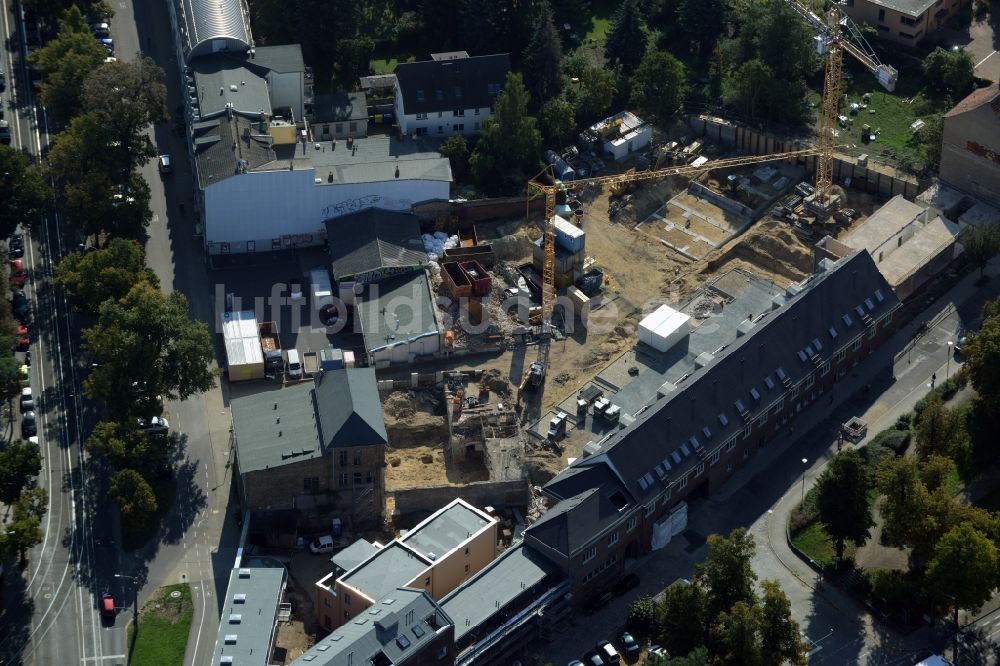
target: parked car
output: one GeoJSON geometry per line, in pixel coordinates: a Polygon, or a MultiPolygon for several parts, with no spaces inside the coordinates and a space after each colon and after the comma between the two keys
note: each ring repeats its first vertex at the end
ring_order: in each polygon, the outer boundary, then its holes
{"type": "Polygon", "coordinates": [[[590,598],[584,605],[583,609],[586,614],[592,614],[606,606],[613,601],[614,595],[609,591],[607,591],[590,598]]]}
{"type": "Polygon", "coordinates": [[[13,258],[19,258],[24,256],[24,244],[22,234],[14,234],[10,239],[8,243],[8,253],[13,258]]]}
{"type": "Polygon", "coordinates": [[[115,620],[116,612],[116,603],[114,597],[109,592],[102,595],[100,607],[100,615],[102,622],[106,625],[113,625],[115,620]]]}
{"type": "Polygon", "coordinates": [[[32,390],[29,386],[22,389],[20,400],[20,411],[23,413],[34,410],[34,403],[32,390]]]}
{"type": "Polygon", "coordinates": [[[968,341],[968,335],[963,335],[959,337],[954,346],[954,354],[959,357],[962,353],[963,348],[967,345],[968,341]]]}
{"type": "Polygon", "coordinates": [[[669,654],[666,649],[661,646],[657,644],[652,644],[648,651],[648,655],[661,657],[665,659],[669,658],[669,654]]]}
{"type": "Polygon", "coordinates": [[[639,577],[633,573],[624,576],[614,583],[612,587],[612,591],[616,596],[620,596],[624,594],[638,586],[640,582],[639,577]]]}
{"type": "Polygon", "coordinates": [[[309,547],[310,552],[314,554],[319,554],[330,553],[335,549],[335,545],[332,536],[324,535],[310,542],[309,547]]]}
{"type": "Polygon", "coordinates": [[[91,29],[94,35],[98,38],[110,38],[110,25],[106,22],[96,22],[91,25],[91,29]]]}
{"type": "Polygon", "coordinates": [[[573,660],[569,662],[568,662],[567,666],[584,666],[583,662],[579,660],[573,660]]]}
{"type": "Polygon", "coordinates": [[[0,72],[0,92],[4,92],[6,89],[6,80],[4,72],[0,72]]]}
{"type": "Polygon", "coordinates": [[[37,435],[37,423],[35,414],[32,410],[22,413],[21,430],[22,438],[25,439],[37,435]]]}
{"type": "Polygon", "coordinates": [[[163,154],[158,157],[158,166],[159,172],[163,174],[167,174],[172,173],[172,167],[170,155],[166,154],[163,154]]]}
{"type": "Polygon", "coordinates": [[[620,655],[610,641],[604,640],[598,642],[596,648],[597,652],[606,664],[619,664],[621,659],[620,655]]]}
{"type": "Polygon", "coordinates": [[[28,300],[23,291],[14,291],[12,298],[12,312],[19,321],[23,322],[27,320],[30,312],[30,305],[28,300]]]}
{"type": "Polygon", "coordinates": [[[154,416],[147,420],[137,420],[137,426],[148,434],[166,434],[169,430],[169,422],[164,418],[154,416]]]}
{"type": "Polygon", "coordinates": [[[17,351],[25,351],[30,347],[31,341],[30,334],[27,328],[20,324],[17,329],[17,333],[15,349],[17,351]]]}
{"type": "Polygon", "coordinates": [[[641,650],[640,646],[633,636],[628,631],[624,631],[619,634],[618,639],[619,644],[627,657],[635,656],[639,654],[641,650]]]}
{"type": "Polygon", "coordinates": [[[585,654],[583,660],[586,666],[605,666],[606,663],[597,652],[592,651],[585,654]]]}
{"type": "Polygon", "coordinates": [[[23,259],[15,259],[10,262],[10,280],[12,284],[19,287],[23,286],[27,279],[27,274],[24,267],[23,259]]]}

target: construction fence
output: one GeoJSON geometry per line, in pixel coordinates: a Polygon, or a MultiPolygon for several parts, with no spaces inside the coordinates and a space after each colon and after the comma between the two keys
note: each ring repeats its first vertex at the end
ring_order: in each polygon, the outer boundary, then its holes
{"type": "MultiPolygon", "coordinates": [[[[887,199],[899,194],[911,200],[923,189],[915,176],[903,173],[889,166],[837,153],[833,162],[833,175],[836,183],[842,185],[849,181],[850,187],[887,199]]],[[[717,117],[699,115],[688,117],[688,124],[696,134],[720,145],[727,146],[752,154],[763,154],[799,150],[807,147],[813,142],[806,138],[775,137],[760,130],[743,126],[717,117]]],[[[815,171],[816,156],[798,157],[798,163],[811,171],[815,171]]]]}

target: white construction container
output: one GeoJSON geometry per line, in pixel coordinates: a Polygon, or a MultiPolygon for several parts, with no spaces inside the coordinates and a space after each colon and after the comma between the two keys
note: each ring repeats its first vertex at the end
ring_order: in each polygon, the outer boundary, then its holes
{"type": "Polygon", "coordinates": [[[662,305],[655,311],[643,319],[639,325],[639,340],[660,352],[666,352],[689,333],[689,325],[690,317],[666,305],[662,305]]]}
{"type": "Polygon", "coordinates": [[[556,214],[554,218],[555,235],[556,243],[570,253],[575,254],[582,252],[585,248],[585,232],[580,228],[556,214]]]}
{"type": "Polygon", "coordinates": [[[230,381],[239,381],[264,378],[265,370],[263,353],[258,332],[258,325],[253,311],[225,312],[222,318],[222,329],[227,358],[227,373],[230,381]]]}

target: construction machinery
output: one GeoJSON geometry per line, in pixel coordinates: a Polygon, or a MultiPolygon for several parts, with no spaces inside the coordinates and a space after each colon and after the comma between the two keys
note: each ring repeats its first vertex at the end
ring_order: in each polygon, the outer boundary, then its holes
{"type": "MultiPolygon", "coordinates": [[[[555,218],[556,198],[560,185],[551,166],[547,166],[528,182],[529,193],[542,194],[545,202],[544,250],[541,292],[541,323],[537,349],[537,357],[522,380],[518,394],[519,402],[527,391],[536,390],[542,386],[547,372],[553,309],[555,301],[555,218]]],[[[673,176],[693,176],[719,168],[733,168],[767,162],[794,159],[817,155],[820,149],[811,147],[793,151],[763,155],[737,157],[717,160],[697,165],[684,164],[650,171],[630,171],[620,174],[593,177],[575,180],[573,186],[609,186],[613,191],[631,183],[673,176]]]]}
{"type": "Polygon", "coordinates": [[[898,71],[890,65],[882,63],[855,23],[834,4],[822,17],[797,0],[785,0],[817,33],[815,38],[817,54],[825,57],[824,84],[819,121],[818,157],[816,163],[816,192],[804,200],[807,208],[819,220],[826,220],[841,204],[839,197],[832,192],[833,182],[833,162],[838,132],[839,106],[842,87],[843,52],[847,52],[876,76],[879,83],[890,92],[894,90],[898,77],[898,71]]]}

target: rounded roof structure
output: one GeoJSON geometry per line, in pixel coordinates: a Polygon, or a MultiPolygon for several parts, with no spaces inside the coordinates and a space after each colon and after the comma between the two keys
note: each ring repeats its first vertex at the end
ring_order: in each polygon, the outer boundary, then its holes
{"type": "Polygon", "coordinates": [[[188,62],[193,57],[223,50],[242,50],[249,49],[252,42],[244,0],[178,0],[181,13],[181,24],[185,40],[185,58],[188,62]]]}

